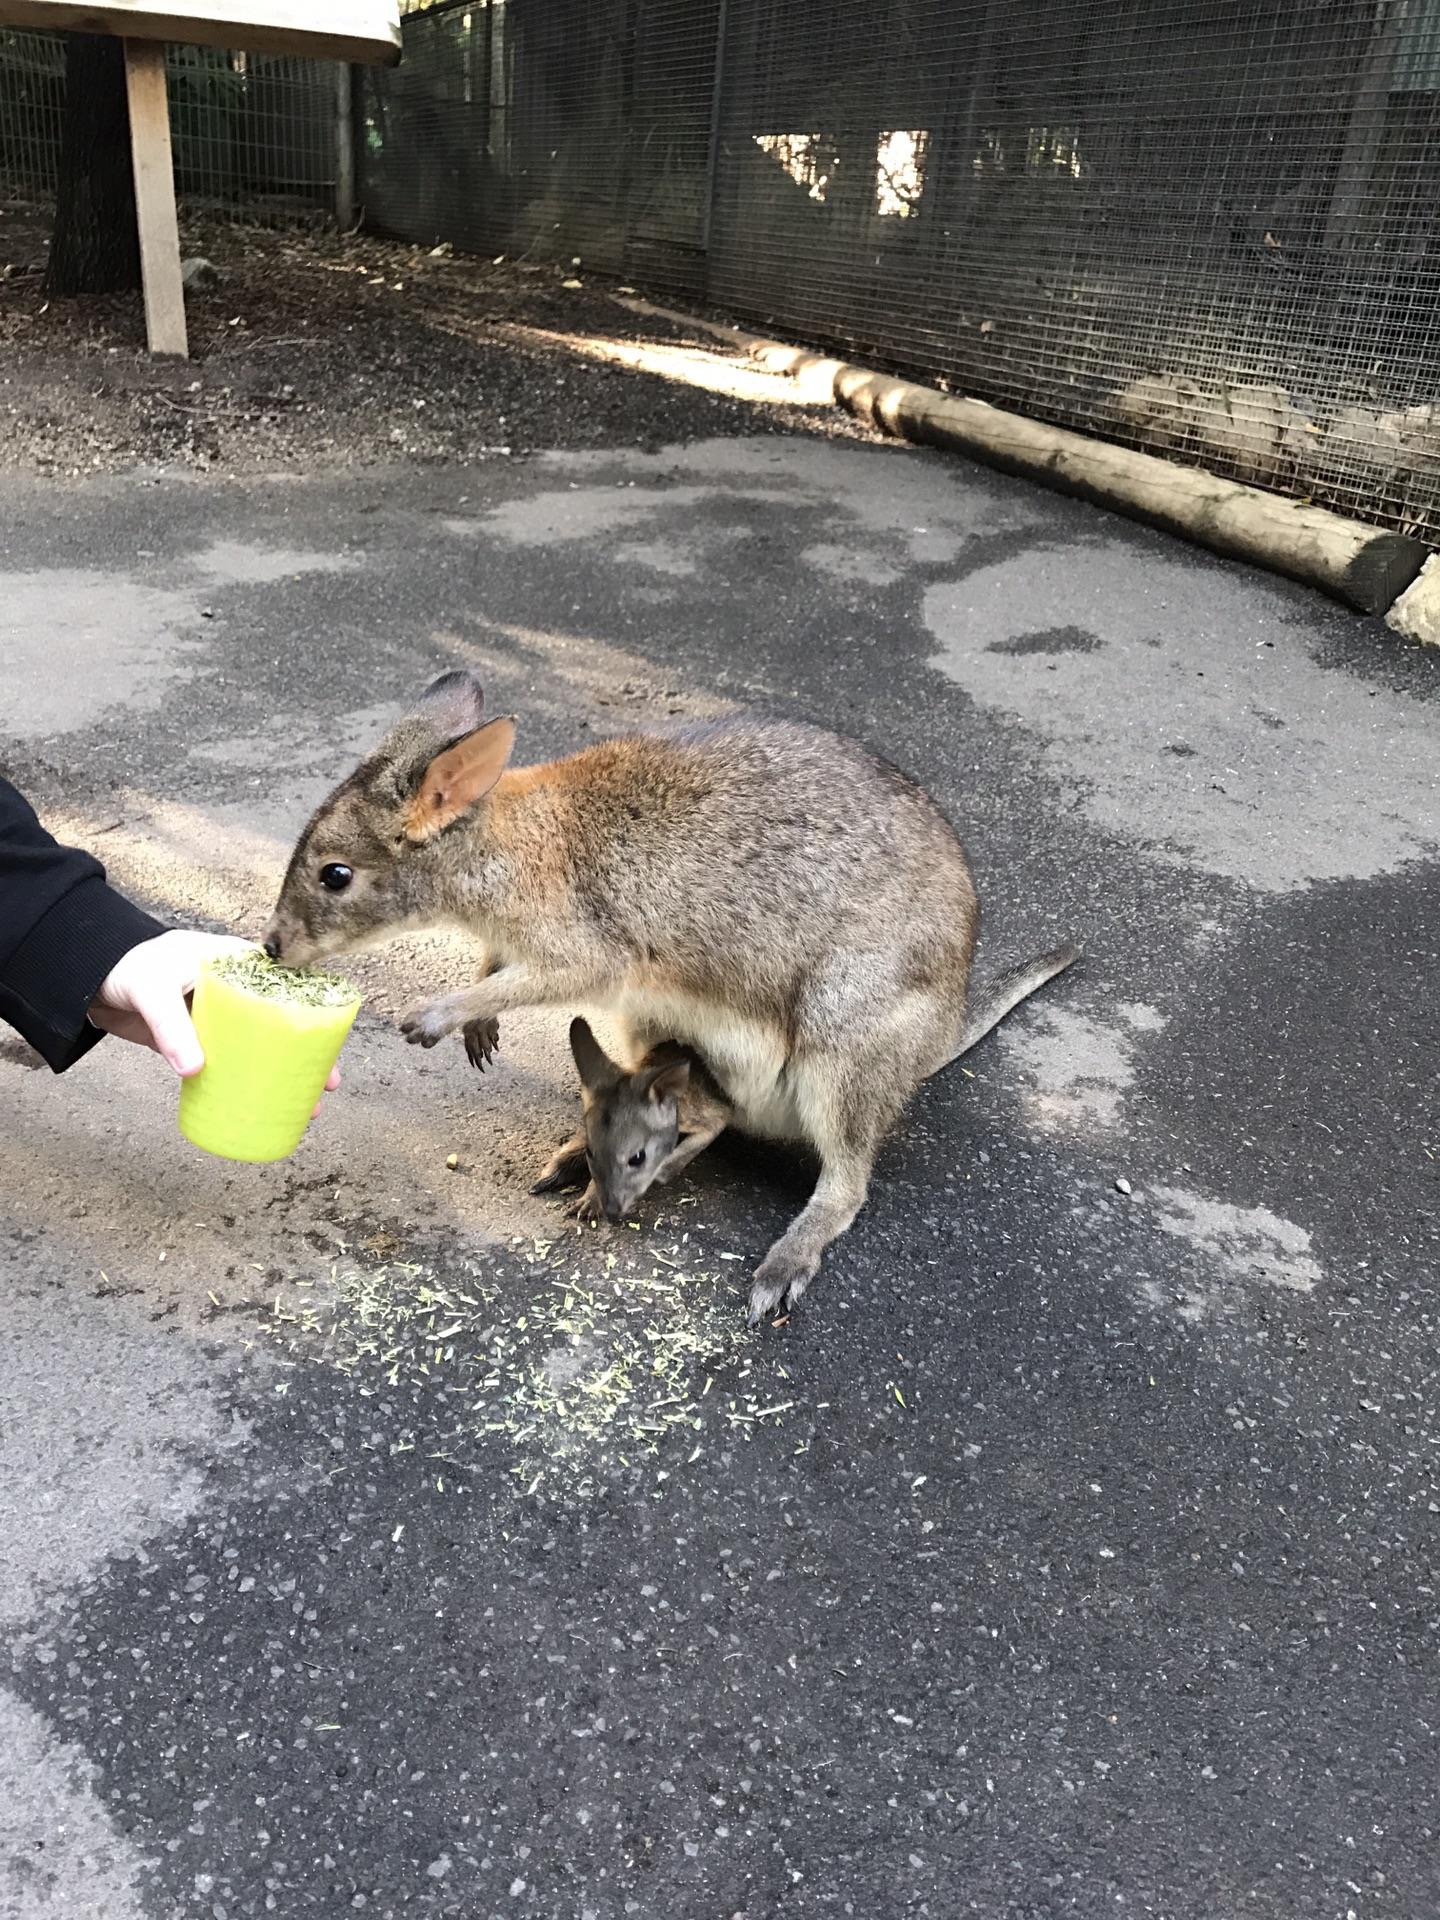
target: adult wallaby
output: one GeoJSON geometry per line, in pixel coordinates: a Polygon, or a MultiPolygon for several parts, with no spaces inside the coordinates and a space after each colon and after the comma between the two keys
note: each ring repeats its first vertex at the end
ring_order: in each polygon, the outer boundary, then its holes
{"type": "Polygon", "coordinates": [[[821,1157],[812,1199],[759,1264],[750,1295],[751,1323],[804,1292],[825,1250],[861,1209],[878,1144],[917,1086],[965,1045],[966,988],[980,915],[969,865],[955,830],[917,784],[852,742],[808,725],[744,716],[602,742],[561,760],[505,772],[516,734],[513,718],[484,721],[482,689],[471,673],[441,675],[415,709],[320,807],[298,840],[264,944],[274,958],[299,966],[407,929],[451,922],[475,934],[484,951],[483,975],[474,986],[419,1006],[401,1022],[408,1038],[428,1047],[462,1030],[473,1059],[490,1051],[499,1015],[530,1005],[592,1006],[614,1014],[634,1059],[671,1036],[699,1051],[749,1133],[808,1142],[821,1157]]]}

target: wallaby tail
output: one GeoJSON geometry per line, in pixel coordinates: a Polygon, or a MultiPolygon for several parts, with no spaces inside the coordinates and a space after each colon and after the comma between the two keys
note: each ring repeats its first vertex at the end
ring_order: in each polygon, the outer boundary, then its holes
{"type": "Polygon", "coordinates": [[[982,984],[971,1000],[958,1044],[945,1064],[949,1064],[972,1048],[1016,1006],[1080,958],[1080,950],[1067,941],[1059,947],[1005,971],[982,984]]]}

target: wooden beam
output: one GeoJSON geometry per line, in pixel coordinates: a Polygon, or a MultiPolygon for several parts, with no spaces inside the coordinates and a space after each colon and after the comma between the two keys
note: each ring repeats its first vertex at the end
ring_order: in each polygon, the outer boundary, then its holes
{"type": "Polygon", "coordinates": [[[401,56],[398,0],[167,0],[68,0],[0,0],[0,25],[109,34],[129,39],[179,42],[266,53],[282,53],[361,64],[395,64],[401,56]]]}
{"type": "Polygon", "coordinates": [[[125,40],[125,65],[136,204],[139,229],[148,346],[151,354],[188,357],[188,346],[169,121],[164,44],[159,42],[125,40]]]}

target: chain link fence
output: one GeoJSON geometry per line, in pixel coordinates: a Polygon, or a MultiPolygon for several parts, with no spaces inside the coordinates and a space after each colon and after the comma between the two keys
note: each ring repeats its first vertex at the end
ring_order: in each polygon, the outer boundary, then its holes
{"type": "Polygon", "coordinates": [[[364,79],[362,194],[372,223],[404,239],[584,265],[1022,411],[1440,539],[1440,234],[1440,0],[670,0],[443,0],[406,16],[404,64],[364,79]]]}
{"type": "MultiPolygon", "coordinates": [[[[294,58],[272,58],[187,46],[171,46],[167,58],[173,148],[178,192],[187,212],[205,217],[240,216],[247,219],[312,220],[333,212],[336,197],[338,92],[335,66],[294,58]]],[[[59,162],[66,70],[64,35],[0,30],[0,196],[44,200],[53,194],[59,162]]]]}

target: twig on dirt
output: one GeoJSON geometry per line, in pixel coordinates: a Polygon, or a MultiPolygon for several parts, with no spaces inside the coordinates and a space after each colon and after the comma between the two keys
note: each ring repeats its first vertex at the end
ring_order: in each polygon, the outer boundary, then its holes
{"type": "MultiPolygon", "coordinates": [[[[274,338],[261,336],[253,338],[225,340],[225,352],[239,352],[264,347],[312,346],[326,344],[313,336],[305,336],[274,338]]],[[[215,357],[222,357],[218,349],[215,357]]]]}

